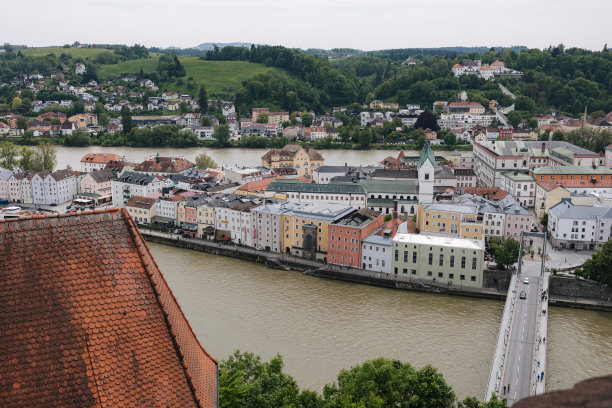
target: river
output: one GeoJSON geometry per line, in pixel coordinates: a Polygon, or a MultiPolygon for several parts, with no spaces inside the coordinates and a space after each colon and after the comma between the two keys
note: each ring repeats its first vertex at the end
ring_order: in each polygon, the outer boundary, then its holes
{"type": "MultiPolygon", "coordinates": [[[[394,290],[310,277],[299,273],[271,269],[250,262],[157,244],[148,243],[153,255],[203,346],[218,360],[225,359],[236,350],[255,352],[267,361],[278,352],[283,356],[286,372],[293,376],[301,387],[321,391],[324,384],[334,381],[339,371],[379,356],[399,359],[419,367],[429,363],[439,369],[460,397],[471,396],[483,398],[485,392],[504,302],[394,290]]],[[[585,378],[609,373],[612,366],[612,314],[552,307],[549,311],[548,365],[547,384],[549,389],[566,388],[585,378]]]]}
{"type": "MultiPolygon", "coordinates": [[[[62,169],[69,165],[76,170],[80,170],[80,160],[86,153],[112,153],[125,156],[127,161],[134,162],[139,162],[158,153],[162,156],[170,156],[177,157],[182,156],[186,159],[194,162],[196,156],[203,152],[207,153],[216,161],[219,166],[261,166],[261,158],[269,149],[240,149],[236,148],[216,149],[199,147],[189,148],[147,148],[91,146],[87,147],[71,147],[57,146],[57,156],[58,162],[56,167],[62,169]]],[[[323,156],[327,165],[342,165],[346,163],[354,165],[364,165],[376,163],[388,156],[397,156],[398,151],[390,150],[351,150],[334,149],[330,150],[318,150],[323,156]]],[[[417,151],[405,151],[406,155],[419,155],[417,151]]],[[[437,155],[447,156],[449,151],[436,152],[437,155]]]]}

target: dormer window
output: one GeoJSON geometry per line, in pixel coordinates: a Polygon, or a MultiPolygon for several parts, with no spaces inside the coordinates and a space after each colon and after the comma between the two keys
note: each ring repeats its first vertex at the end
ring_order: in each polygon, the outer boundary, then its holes
{"type": "Polygon", "coordinates": [[[425,173],[424,178],[425,180],[429,180],[429,173],[425,173]]]}

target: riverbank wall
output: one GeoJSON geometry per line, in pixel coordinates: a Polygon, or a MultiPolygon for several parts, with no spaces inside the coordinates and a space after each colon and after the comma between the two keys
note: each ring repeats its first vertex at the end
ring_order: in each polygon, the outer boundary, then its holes
{"type": "MultiPolygon", "coordinates": [[[[151,242],[188,249],[260,263],[274,269],[291,270],[315,277],[378,286],[393,289],[404,290],[505,301],[506,293],[511,276],[511,272],[484,270],[483,275],[483,281],[493,287],[476,288],[453,285],[436,284],[430,281],[426,281],[401,277],[392,274],[380,273],[365,270],[326,264],[321,262],[278,253],[259,251],[252,248],[231,245],[220,244],[216,242],[185,238],[175,235],[171,235],[141,230],[144,239],[151,242]]],[[[551,306],[582,307],[586,309],[612,311],[612,306],[578,298],[574,298],[571,302],[560,301],[556,302],[551,298],[551,306]]]]}

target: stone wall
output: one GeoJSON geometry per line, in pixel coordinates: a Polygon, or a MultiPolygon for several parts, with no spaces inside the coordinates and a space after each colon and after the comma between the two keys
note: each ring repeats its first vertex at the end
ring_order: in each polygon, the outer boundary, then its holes
{"type": "Polygon", "coordinates": [[[488,288],[494,288],[499,290],[505,293],[509,286],[512,274],[512,270],[492,270],[485,269],[483,272],[483,287],[488,288]]]}
{"type": "Polygon", "coordinates": [[[560,296],[572,298],[585,298],[601,300],[607,300],[608,298],[612,298],[612,289],[604,285],[601,285],[595,282],[579,280],[571,277],[553,275],[550,278],[550,294],[553,296],[560,296]]]}

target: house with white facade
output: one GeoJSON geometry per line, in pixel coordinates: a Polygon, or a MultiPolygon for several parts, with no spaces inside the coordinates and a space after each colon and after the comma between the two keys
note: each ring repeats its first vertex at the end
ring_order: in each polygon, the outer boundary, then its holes
{"type": "Polygon", "coordinates": [[[591,250],[596,250],[601,248],[606,242],[612,238],[612,208],[608,207],[595,207],[574,205],[570,198],[564,198],[557,204],[550,209],[547,228],[553,247],[560,249],[591,250]]]}
{"type": "Polygon", "coordinates": [[[79,188],[79,179],[70,170],[59,170],[54,172],[38,172],[32,178],[31,183],[33,203],[40,205],[63,204],[76,198],[79,188]]]}
{"type": "Polygon", "coordinates": [[[163,217],[157,220],[165,223],[174,222],[177,220],[177,209],[180,201],[185,199],[181,196],[171,196],[169,197],[161,197],[157,200],[155,204],[156,208],[156,217],[163,217]]]}
{"type": "Polygon", "coordinates": [[[117,179],[111,181],[112,199],[113,207],[123,208],[128,201],[133,196],[139,196],[148,197],[155,193],[160,192],[162,188],[166,186],[165,180],[157,176],[149,175],[126,171],[117,179]]]}
{"type": "Polygon", "coordinates": [[[534,207],[536,198],[536,183],[535,178],[526,173],[517,171],[509,171],[501,174],[500,181],[500,188],[513,196],[525,207],[534,207]]]}

